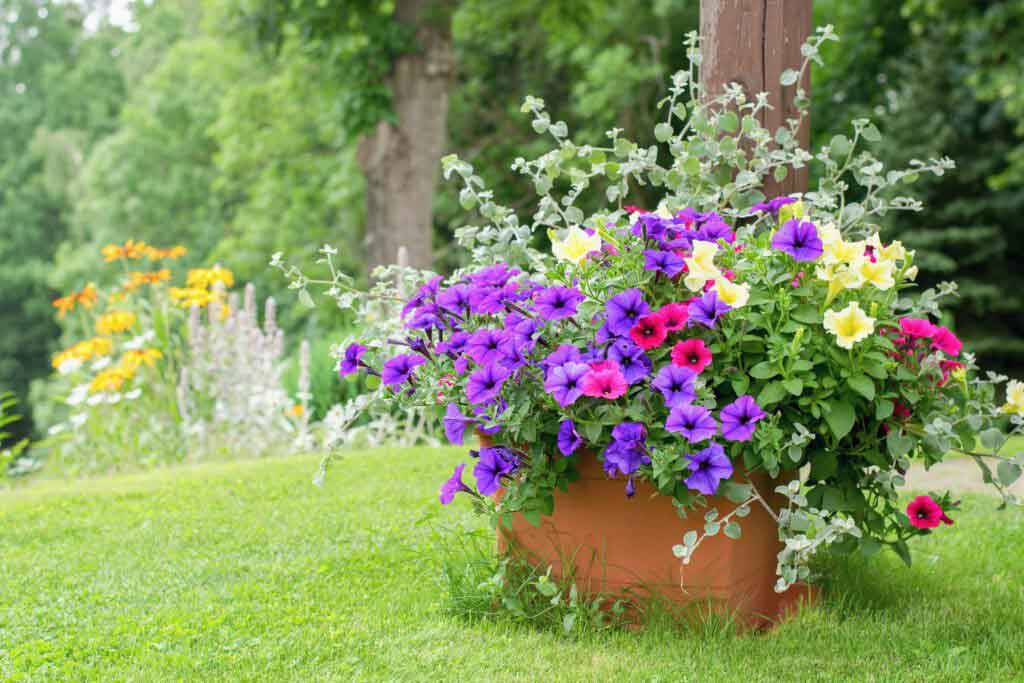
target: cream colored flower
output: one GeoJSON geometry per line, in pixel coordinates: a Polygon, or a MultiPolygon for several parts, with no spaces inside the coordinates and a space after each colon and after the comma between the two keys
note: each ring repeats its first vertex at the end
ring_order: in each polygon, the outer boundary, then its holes
{"type": "Polygon", "coordinates": [[[721,272],[714,263],[714,257],[718,251],[718,244],[701,240],[694,243],[692,256],[683,259],[688,269],[684,282],[685,286],[694,292],[701,291],[708,280],[717,280],[722,277],[721,272]]]}
{"type": "Polygon", "coordinates": [[[742,284],[732,282],[724,277],[720,277],[715,280],[715,289],[719,299],[734,309],[740,308],[748,302],[750,293],[749,286],[742,284]]]}
{"type": "Polygon", "coordinates": [[[828,310],[824,316],[824,325],[825,329],[836,336],[838,345],[843,348],[850,349],[857,343],[873,333],[875,319],[869,316],[862,310],[857,302],[852,302],[842,311],[828,310]]]}
{"type": "Polygon", "coordinates": [[[597,234],[589,235],[580,226],[570,226],[565,239],[561,240],[552,239],[552,253],[557,259],[571,262],[578,266],[582,264],[590,253],[601,250],[601,239],[597,234]]]}
{"type": "Polygon", "coordinates": [[[1024,383],[1016,380],[1011,380],[1007,386],[1007,402],[1001,408],[1001,412],[1024,416],[1024,383]]]}
{"type": "Polygon", "coordinates": [[[895,261],[903,261],[906,257],[906,250],[900,241],[895,241],[886,246],[882,244],[878,233],[874,233],[866,242],[868,246],[872,247],[874,254],[878,260],[895,261]]]}
{"type": "Polygon", "coordinates": [[[857,271],[866,283],[870,283],[880,290],[887,290],[891,288],[895,285],[895,280],[893,275],[894,267],[894,261],[879,259],[874,262],[863,258],[857,271]]]}

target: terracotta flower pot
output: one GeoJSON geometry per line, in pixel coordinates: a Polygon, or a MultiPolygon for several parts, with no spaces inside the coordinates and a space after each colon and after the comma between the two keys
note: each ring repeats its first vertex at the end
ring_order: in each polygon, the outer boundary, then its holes
{"type": "MultiPolygon", "coordinates": [[[[703,541],[686,567],[672,554],[672,546],[682,543],[683,535],[691,529],[703,534],[704,514],[699,509],[681,520],[670,498],[657,492],[648,482],[637,482],[634,498],[624,496],[624,479],[608,479],[594,454],[584,452],[579,463],[581,478],[570,485],[568,492],[555,491],[554,515],[543,517],[539,527],[534,527],[520,515],[515,515],[511,531],[499,526],[499,551],[521,551],[529,562],[541,567],[552,566],[552,574],[560,576],[568,569],[581,592],[591,593],[646,595],[653,592],[677,604],[701,601],[739,617],[747,625],[759,628],[776,623],[799,603],[815,601],[818,593],[810,586],[794,586],[781,595],[775,592],[777,554],[781,548],[776,522],[759,504],[752,505],[750,515],[740,519],[742,538],[731,539],[720,533],[703,541]]],[[[764,473],[751,473],[750,480],[777,510],[776,483],[764,473]]],[[[708,506],[717,508],[721,518],[737,507],[727,499],[718,496],[709,498],[708,506]]],[[[745,472],[739,467],[733,479],[743,480],[745,472]]]]}

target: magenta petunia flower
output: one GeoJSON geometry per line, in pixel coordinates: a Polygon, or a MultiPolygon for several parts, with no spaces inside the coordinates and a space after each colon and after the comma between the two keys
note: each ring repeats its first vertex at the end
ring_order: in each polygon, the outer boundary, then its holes
{"type": "Polygon", "coordinates": [[[732,476],[734,467],[719,443],[712,443],[706,448],[695,454],[686,455],[687,463],[692,473],[685,482],[688,487],[705,495],[714,495],[717,491],[721,481],[732,476]]]}
{"type": "Polygon", "coordinates": [[[618,364],[614,361],[603,361],[605,362],[592,364],[589,371],[583,376],[580,386],[583,395],[611,400],[621,397],[627,390],[629,386],[618,364]]]}
{"type": "Polygon", "coordinates": [[[957,357],[962,349],[962,343],[956,335],[945,326],[937,326],[932,336],[932,347],[952,357],[957,357]]]}
{"type": "Polygon", "coordinates": [[[672,332],[683,330],[686,326],[689,315],[689,302],[677,302],[666,304],[657,310],[657,314],[661,317],[667,331],[672,332]]]}
{"type": "Polygon", "coordinates": [[[722,434],[725,439],[731,441],[749,441],[756,430],[756,422],[767,416],[752,397],[748,395],[744,395],[722,409],[720,414],[722,434]]]}
{"type": "Polygon", "coordinates": [[[655,348],[666,340],[668,332],[663,319],[657,312],[640,317],[630,331],[630,337],[635,344],[646,351],[655,348]]]}
{"type": "Polygon", "coordinates": [[[774,234],[771,241],[771,245],[774,249],[785,252],[799,262],[811,262],[819,258],[823,252],[823,245],[814,223],[792,219],[782,225],[774,234]]]}
{"type": "Polygon", "coordinates": [[[930,338],[936,333],[936,327],[926,319],[908,318],[902,318],[899,322],[901,332],[905,335],[912,338],[930,338]]]}
{"type": "Polygon", "coordinates": [[[917,529],[929,529],[937,527],[942,523],[953,524],[953,520],[948,517],[937,503],[930,496],[923,495],[915,498],[911,501],[906,510],[909,521],[917,529]]]}
{"type": "Polygon", "coordinates": [[[455,467],[452,475],[441,487],[439,496],[440,504],[445,505],[450,504],[454,499],[455,495],[459,492],[473,493],[473,490],[468,487],[462,480],[463,469],[467,466],[464,464],[460,464],[455,467]]]}
{"type": "Polygon", "coordinates": [[[677,343],[672,349],[671,354],[672,363],[677,366],[689,369],[695,373],[699,374],[712,362],[713,356],[703,340],[694,338],[677,343]]]}

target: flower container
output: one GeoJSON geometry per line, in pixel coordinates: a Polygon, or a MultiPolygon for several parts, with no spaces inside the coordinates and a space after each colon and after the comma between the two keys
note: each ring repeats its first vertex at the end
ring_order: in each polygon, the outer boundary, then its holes
{"type": "MultiPolygon", "coordinates": [[[[556,491],[553,515],[543,516],[539,528],[532,525],[520,514],[514,516],[511,530],[499,525],[498,540],[499,551],[517,553],[536,567],[552,566],[552,576],[564,577],[568,573],[583,593],[634,597],[642,602],[656,596],[677,605],[704,604],[730,615],[746,626],[763,629],[777,623],[802,603],[810,603],[819,597],[815,587],[797,584],[782,593],[775,593],[777,555],[783,544],[778,540],[777,522],[762,506],[753,506],[743,522],[741,539],[731,539],[722,534],[706,537],[689,564],[685,565],[670,552],[691,529],[702,534],[705,522],[702,512],[690,513],[684,520],[678,515],[670,498],[659,494],[648,482],[638,482],[633,498],[623,496],[623,481],[607,478],[593,452],[582,453],[577,466],[581,477],[566,492],[556,491]]],[[[772,491],[777,483],[764,473],[736,471],[737,478],[747,477],[761,491],[772,491]]],[[[716,508],[721,519],[738,506],[722,496],[708,497],[707,509],[716,508]]],[[[776,510],[780,505],[774,493],[770,499],[776,510]]]]}

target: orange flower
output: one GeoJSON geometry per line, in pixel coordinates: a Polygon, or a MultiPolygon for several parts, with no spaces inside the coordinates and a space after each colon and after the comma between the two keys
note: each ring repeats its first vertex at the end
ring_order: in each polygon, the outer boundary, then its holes
{"type": "Polygon", "coordinates": [[[187,249],[183,246],[177,245],[170,248],[164,249],[153,247],[147,247],[145,253],[147,258],[152,261],[164,259],[176,259],[187,254],[187,249]]]}
{"type": "Polygon", "coordinates": [[[113,349],[113,345],[110,339],[102,337],[96,337],[91,339],[79,342],[58,354],[55,355],[52,361],[53,368],[59,368],[65,361],[73,359],[85,361],[95,357],[101,357],[111,354],[113,349]]]}
{"type": "Polygon", "coordinates": [[[130,291],[134,290],[145,284],[155,284],[166,281],[171,280],[171,271],[165,268],[157,271],[147,272],[132,271],[129,275],[129,279],[123,286],[124,289],[130,291]]]}
{"type": "Polygon", "coordinates": [[[104,247],[101,252],[104,257],[106,263],[124,259],[130,259],[135,260],[143,258],[146,254],[148,247],[145,242],[139,241],[129,240],[122,246],[111,244],[104,247]]]}
{"type": "Polygon", "coordinates": [[[87,309],[91,309],[98,299],[98,292],[96,287],[93,283],[89,283],[83,289],[52,301],[53,306],[59,310],[58,317],[62,320],[67,313],[73,310],[76,305],[80,305],[87,309]]]}

